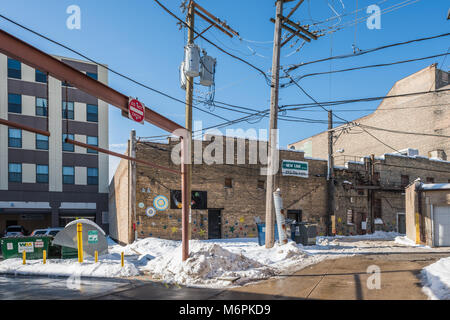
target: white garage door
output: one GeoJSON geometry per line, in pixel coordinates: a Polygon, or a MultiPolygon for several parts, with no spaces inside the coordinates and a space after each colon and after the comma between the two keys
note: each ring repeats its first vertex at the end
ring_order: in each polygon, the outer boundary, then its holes
{"type": "Polygon", "coordinates": [[[434,207],[434,240],[435,246],[450,246],[450,206],[443,207],[434,207]]]}

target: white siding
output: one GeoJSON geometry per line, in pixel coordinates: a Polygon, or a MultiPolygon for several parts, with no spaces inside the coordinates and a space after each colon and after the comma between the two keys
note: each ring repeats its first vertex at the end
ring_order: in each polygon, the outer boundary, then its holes
{"type": "Polygon", "coordinates": [[[22,80],[32,82],[36,81],[35,80],[35,69],[27,65],[22,63],[21,66],[21,74],[22,80]]]}
{"type": "MultiPolygon", "coordinates": [[[[8,127],[6,126],[0,125],[0,190],[8,190],[8,127]]],[[[0,54],[0,118],[4,119],[8,119],[8,111],[7,78],[7,58],[4,54],[0,54]]]]}
{"type": "Polygon", "coordinates": [[[86,185],[87,183],[87,168],[85,167],[75,167],[75,184],[78,185],[86,185]]]}
{"type": "Polygon", "coordinates": [[[35,135],[34,133],[23,130],[22,131],[22,147],[23,149],[34,150],[35,148],[35,135]]]}
{"type": "Polygon", "coordinates": [[[49,95],[50,93],[49,106],[49,110],[58,110],[58,112],[49,112],[49,130],[52,134],[49,138],[49,185],[50,183],[49,191],[58,192],[62,192],[62,130],[61,126],[62,120],[61,103],[62,99],[61,82],[53,77],[49,76],[48,83],[49,81],[49,95]]]}
{"type": "MultiPolygon", "coordinates": [[[[109,144],[108,134],[109,126],[108,111],[109,105],[105,102],[99,100],[98,103],[98,144],[100,148],[109,149],[109,144]]],[[[99,153],[99,193],[109,193],[109,159],[107,154],[99,153]]],[[[107,71],[104,67],[98,66],[98,80],[103,83],[107,85],[108,83],[108,75],[107,71]]]]}
{"type": "Polygon", "coordinates": [[[36,181],[36,166],[35,164],[31,164],[23,163],[22,166],[22,182],[25,183],[35,183],[36,181]]]}
{"type": "Polygon", "coordinates": [[[74,105],[74,120],[76,121],[80,121],[85,122],[86,120],[86,104],[84,103],[75,102],[74,105]]]}
{"type": "MultiPolygon", "coordinates": [[[[86,137],[85,135],[81,135],[75,134],[74,136],[75,140],[81,142],[86,143],[86,137]]],[[[75,152],[78,153],[86,153],[86,148],[81,147],[77,146],[75,146],[75,152]]]]}
{"type": "Polygon", "coordinates": [[[25,115],[31,116],[35,116],[36,114],[35,110],[36,98],[32,96],[22,95],[22,114],[25,115]]]}

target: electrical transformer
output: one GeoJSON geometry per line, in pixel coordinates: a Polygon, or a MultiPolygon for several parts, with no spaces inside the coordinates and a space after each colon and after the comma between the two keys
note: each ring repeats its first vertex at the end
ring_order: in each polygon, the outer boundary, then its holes
{"type": "Polygon", "coordinates": [[[186,77],[184,72],[184,68],[185,62],[183,62],[185,61],[181,62],[180,71],[180,85],[181,89],[185,90],[186,88],[186,77]]]}
{"type": "Polygon", "coordinates": [[[200,84],[204,86],[212,86],[214,83],[215,68],[216,64],[216,59],[213,58],[205,54],[205,55],[201,57],[200,62],[200,84]]]}
{"type": "Polygon", "coordinates": [[[188,44],[185,49],[185,53],[184,70],[185,75],[191,77],[196,77],[199,75],[200,55],[200,49],[197,45],[193,44],[188,44]]]}

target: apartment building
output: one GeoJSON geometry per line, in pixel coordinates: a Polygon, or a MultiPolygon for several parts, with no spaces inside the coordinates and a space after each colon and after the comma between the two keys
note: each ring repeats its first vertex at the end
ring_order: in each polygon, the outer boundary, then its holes
{"type": "MultiPolygon", "coordinates": [[[[85,148],[81,148],[64,142],[65,137],[103,148],[108,148],[108,104],[44,73],[20,62],[0,54],[0,118],[19,123],[50,132],[50,137],[43,136],[26,131],[5,126],[0,126],[0,232],[10,225],[21,225],[31,232],[34,228],[63,226],[76,218],[88,218],[107,229],[108,217],[108,156],[85,148]]],[[[108,73],[104,67],[84,61],[54,56],[59,60],[106,84],[108,83],[108,73]]]]}

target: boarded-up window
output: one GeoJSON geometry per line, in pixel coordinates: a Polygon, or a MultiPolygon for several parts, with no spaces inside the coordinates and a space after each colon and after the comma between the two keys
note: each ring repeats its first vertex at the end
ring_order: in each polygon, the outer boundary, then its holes
{"type": "Polygon", "coordinates": [[[232,188],[232,179],[230,178],[225,178],[225,180],[224,187],[227,188],[232,188]]]}
{"type": "Polygon", "coordinates": [[[259,189],[265,189],[265,181],[263,180],[258,180],[257,187],[259,189]]]}
{"type": "Polygon", "coordinates": [[[409,184],[409,176],[407,175],[401,175],[401,186],[403,187],[407,187],[409,184]]]}

